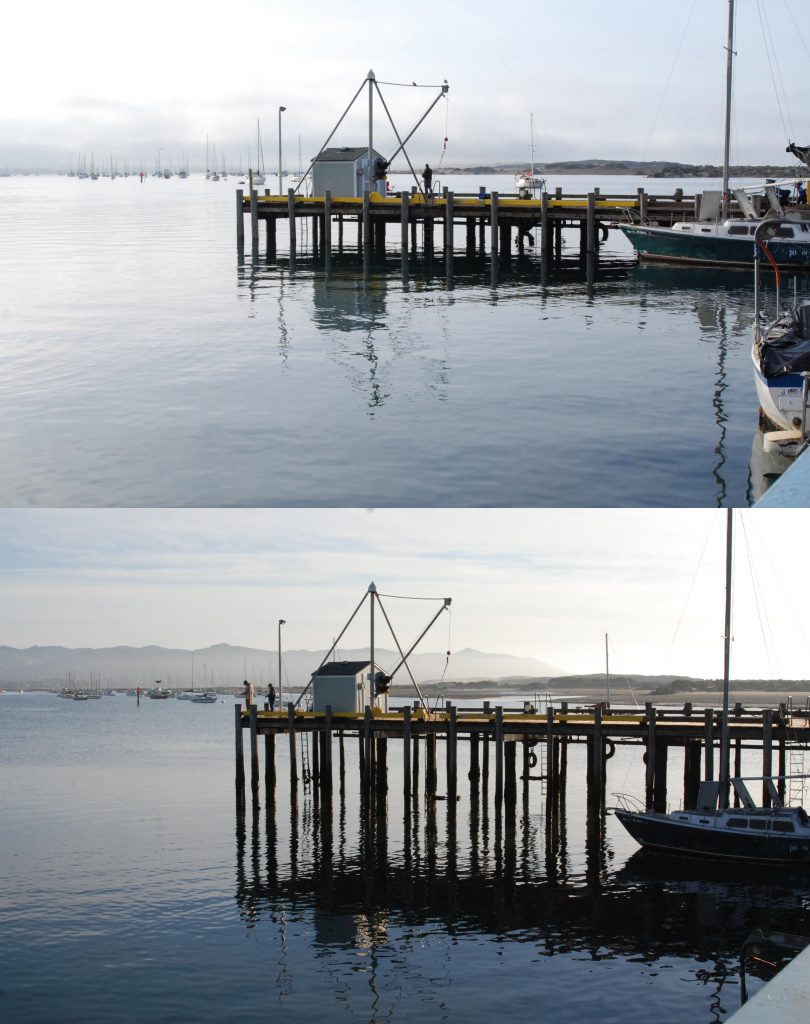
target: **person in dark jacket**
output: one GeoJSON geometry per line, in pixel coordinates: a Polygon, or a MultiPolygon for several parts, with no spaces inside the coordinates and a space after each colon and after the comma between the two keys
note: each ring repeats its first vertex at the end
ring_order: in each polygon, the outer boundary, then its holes
{"type": "Polygon", "coordinates": [[[426,163],[423,173],[424,188],[426,193],[432,193],[432,186],[433,172],[428,163],[426,163]]]}

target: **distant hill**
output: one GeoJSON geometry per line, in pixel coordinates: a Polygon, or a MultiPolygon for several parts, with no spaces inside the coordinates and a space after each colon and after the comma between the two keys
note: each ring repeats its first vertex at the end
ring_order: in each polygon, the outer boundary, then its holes
{"type": "MultiPolygon", "coordinates": [[[[168,687],[184,688],[191,685],[192,651],[154,646],[138,647],[123,646],[97,649],[38,646],[22,649],[2,645],[0,649],[0,687],[59,687],[65,685],[69,672],[77,684],[96,679],[105,688],[149,686],[158,678],[168,687]]],[[[560,669],[538,660],[466,648],[452,653],[448,661],[446,654],[437,652],[416,653],[409,658],[409,664],[419,682],[445,679],[460,684],[473,679],[518,676],[541,678],[559,674],[560,669]]],[[[194,685],[239,686],[246,675],[257,684],[277,677],[278,651],[218,644],[193,653],[194,685]]],[[[284,682],[296,687],[305,684],[324,658],[326,651],[283,650],[284,682]]],[[[392,670],[400,659],[394,650],[377,648],[376,659],[385,670],[392,670]]],[[[343,660],[362,660],[368,658],[368,648],[353,649],[339,648],[338,657],[343,660]]],[[[403,668],[396,678],[397,683],[409,681],[403,668]]]]}
{"type": "MultiPolygon", "coordinates": [[[[714,165],[694,165],[671,161],[641,161],[598,159],[582,160],[535,163],[535,173],[542,175],[560,174],[571,175],[602,174],[644,176],[654,178],[722,178],[722,167],[714,165]]],[[[759,166],[749,165],[736,165],[730,168],[731,177],[765,178],[770,177],[807,177],[810,173],[807,169],[795,164],[790,166],[774,165],[759,166]]],[[[501,164],[443,168],[442,174],[513,174],[527,169],[525,164],[501,164]]]]}

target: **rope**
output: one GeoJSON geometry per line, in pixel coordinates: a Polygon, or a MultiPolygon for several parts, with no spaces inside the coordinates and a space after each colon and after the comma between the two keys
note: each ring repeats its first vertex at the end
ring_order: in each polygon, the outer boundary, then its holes
{"type": "Polygon", "coordinates": [[[695,9],[696,0],[693,0],[692,6],[690,10],[671,65],[648,135],[642,151],[642,159],[646,159],[646,156],[652,135],[655,129],[661,109],[665,99],[675,67],[678,61],[685,37],[695,9]]]}
{"type": "Polygon", "coordinates": [[[424,597],[401,595],[396,595],[379,593],[379,596],[394,599],[410,600],[429,601],[443,601],[446,599],[442,597],[424,597]]]}
{"type": "Polygon", "coordinates": [[[450,608],[448,616],[448,638],[445,664],[440,681],[440,684],[444,682],[445,677],[449,664],[451,653],[451,636],[452,614],[452,608],[450,608]]]}
{"type": "Polygon", "coordinates": [[[449,98],[445,94],[446,107],[445,130],[445,135],[443,141],[443,146],[441,155],[437,164],[437,170],[441,167],[446,154],[448,139],[449,104],[449,98]]]}
{"type": "Polygon", "coordinates": [[[395,82],[376,80],[378,85],[385,85],[399,87],[441,89],[446,83],[436,85],[424,84],[419,84],[413,81],[409,83],[395,82]]]}

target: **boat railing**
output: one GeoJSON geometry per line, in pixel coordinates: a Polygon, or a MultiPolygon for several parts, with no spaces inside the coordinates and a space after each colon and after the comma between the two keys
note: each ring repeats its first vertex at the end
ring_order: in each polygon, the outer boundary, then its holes
{"type": "Polygon", "coordinates": [[[622,793],[612,793],[616,804],[613,809],[620,809],[629,813],[643,813],[646,809],[643,801],[638,797],[632,794],[622,793]]]}

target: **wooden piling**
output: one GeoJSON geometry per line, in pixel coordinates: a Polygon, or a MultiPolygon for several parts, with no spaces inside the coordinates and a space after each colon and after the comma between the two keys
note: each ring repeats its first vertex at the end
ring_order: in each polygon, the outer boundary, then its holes
{"type": "Polygon", "coordinates": [[[496,707],[495,732],[495,800],[497,805],[502,804],[504,793],[504,746],[503,723],[503,707],[496,707]]]}
{"type": "Polygon", "coordinates": [[[268,793],[273,793],[275,789],[276,783],[275,749],[275,735],[271,733],[266,733],[264,738],[265,740],[265,786],[268,793]]]}
{"type": "Polygon", "coordinates": [[[288,705],[288,723],[289,739],[290,761],[290,778],[291,788],[294,792],[297,786],[298,778],[297,761],[295,737],[295,711],[293,703],[291,701],[288,705]]]}
{"type": "Polygon", "coordinates": [[[251,229],[251,241],[254,254],[258,252],[258,194],[255,189],[250,191],[250,207],[251,229]]]}
{"type": "Polygon", "coordinates": [[[714,712],[710,707],[704,710],[704,778],[707,780],[714,780],[714,712]]]}
{"type": "Polygon", "coordinates": [[[297,236],[295,210],[295,190],[291,188],[288,191],[288,207],[289,229],[289,254],[291,262],[295,262],[296,254],[297,236]]]}
{"type": "Polygon", "coordinates": [[[313,730],[312,735],[311,779],[317,784],[320,780],[320,735],[318,731],[313,730]]]}
{"type": "Polygon", "coordinates": [[[475,731],[470,734],[470,767],[468,775],[470,782],[472,791],[478,791],[480,780],[480,737],[478,732],[475,731]]]}
{"type": "Polygon", "coordinates": [[[588,255],[593,257],[596,253],[596,243],[595,195],[592,191],[587,197],[586,232],[587,232],[586,249],[588,255]]]}
{"type": "Polygon", "coordinates": [[[455,806],[457,790],[457,708],[453,705],[450,709],[446,747],[447,761],[446,765],[447,777],[447,794],[448,806],[455,806]]]}
{"type": "Polygon", "coordinates": [[[646,749],[645,755],[646,761],[645,796],[645,807],[649,809],[653,806],[654,793],[655,747],[656,738],[655,729],[655,711],[651,702],[645,702],[645,709],[647,730],[646,749]]]}
{"type": "Polygon", "coordinates": [[[331,705],[328,705],[325,710],[325,718],[323,752],[322,762],[323,788],[328,790],[331,796],[332,785],[333,763],[333,741],[332,720],[333,714],[331,705]]]}
{"type": "Polygon", "coordinates": [[[517,797],[516,774],[516,763],[517,743],[513,741],[504,743],[504,801],[507,806],[512,807],[516,804],[517,797]]]}
{"type": "Polygon", "coordinates": [[[446,199],[444,240],[446,257],[451,264],[454,245],[454,194],[449,192],[446,199]]]}
{"type": "Polygon", "coordinates": [[[659,740],[656,745],[655,758],[653,796],[653,810],[662,812],[666,812],[667,802],[667,780],[668,746],[665,740],[659,740]]]}
{"type": "Polygon", "coordinates": [[[403,798],[407,808],[411,789],[411,745],[412,741],[411,732],[411,708],[407,705],[403,711],[403,798]]]}
{"type": "Polygon", "coordinates": [[[408,256],[408,232],[410,209],[408,192],[404,191],[400,192],[401,208],[401,237],[400,242],[402,259],[407,262],[408,256]]]}
{"type": "Polygon", "coordinates": [[[237,220],[237,246],[239,251],[243,251],[244,247],[244,193],[242,189],[236,189],[236,196],[237,220]]]}
{"type": "Polygon", "coordinates": [[[366,188],[363,193],[362,202],[362,248],[364,255],[372,249],[372,243],[370,225],[370,213],[369,192],[366,188]]]}
{"type": "Polygon", "coordinates": [[[242,733],[242,707],[238,702],[235,706],[235,750],[236,776],[235,778],[237,790],[244,791],[245,785],[244,754],[243,738],[242,733]]]}
{"type": "Polygon", "coordinates": [[[251,770],[251,787],[254,800],[258,799],[259,779],[258,731],[257,720],[257,708],[255,704],[249,705],[249,728],[250,748],[251,770]]]}
{"type": "Polygon", "coordinates": [[[499,197],[497,192],[492,192],[491,197],[490,220],[490,250],[493,261],[496,261],[498,257],[498,248],[499,240],[498,236],[499,222],[499,197]]]}
{"type": "Polygon", "coordinates": [[[436,758],[437,738],[435,732],[429,732],[426,736],[426,761],[425,776],[426,796],[430,798],[436,797],[437,789],[437,773],[436,758]]]}
{"type": "Polygon", "coordinates": [[[413,800],[417,802],[419,795],[420,758],[419,735],[414,735],[412,742],[412,787],[411,791],[413,800]]]}
{"type": "Polygon", "coordinates": [[[641,224],[645,223],[647,218],[647,197],[644,188],[637,188],[637,197],[639,217],[641,224]]]}
{"type": "Polygon", "coordinates": [[[602,704],[597,704],[594,709],[593,754],[593,777],[594,787],[597,793],[601,795],[604,788],[604,779],[603,775],[604,763],[604,745],[602,735],[602,704]]]}
{"type": "Polygon", "coordinates": [[[326,190],[324,198],[324,217],[323,240],[324,261],[327,266],[330,266],[332,251],[332,213],[331,213],[332,199],[331,190],[326,190]]]}
{"type": "MultiPolygon", "coordinates": [[[[773,710],[767,707],[763,712],[763,750],[762,773],[764,780],[770,779],[773,773],[772,763],[773,721],[773,710]]],[[[772,802],[765,780],[763,781],[762,794],[763,807],[770,807],[772,802]]]]}
{"type": "Polygon", "coordinates": [[[701,742],[692,740],[687,742],[684,749],[684,770],[683,803],[684,808],[694,808],[697,804],[701,766],[701,742]]]}
{"type": "Polygon", "coordinates": [[[371,787],[372,743],[372,714],[370,706],[366,705],[364,712],[363,729],[364,769],[364,788],[367,793],[371,787]]]}

